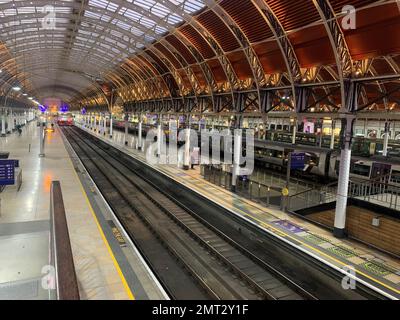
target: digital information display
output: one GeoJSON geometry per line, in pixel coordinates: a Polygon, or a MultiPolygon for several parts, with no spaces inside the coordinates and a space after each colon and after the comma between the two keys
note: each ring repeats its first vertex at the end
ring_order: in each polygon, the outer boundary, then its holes
{"type": "Polygon", "coordinates": [[[0,160],[0,185],[14,185],[15,183],[15,160],[0,160]]]}

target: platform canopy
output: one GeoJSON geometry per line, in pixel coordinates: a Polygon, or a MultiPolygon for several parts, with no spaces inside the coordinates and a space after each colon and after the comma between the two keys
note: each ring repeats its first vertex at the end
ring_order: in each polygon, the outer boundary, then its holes
{"type": "Polygon", "coordinates": [[[191,112],[249,112],[254,113],[283,112],[337,112],[346,108],[348,87],[353,85],[357,102],[353,111],[400,111],[399,77],[400,73],[400,2],[395,0],[380,1],[366,0],[217,0],[64,0],[50,1],[0,0],[0,95],[5,95],[17,85],[22,91],[13,94],[21,98],[24,93],[41,101],[49,97],[57,97],[76,107],[107,109],[117,100],[128,110],[191,112]]]}

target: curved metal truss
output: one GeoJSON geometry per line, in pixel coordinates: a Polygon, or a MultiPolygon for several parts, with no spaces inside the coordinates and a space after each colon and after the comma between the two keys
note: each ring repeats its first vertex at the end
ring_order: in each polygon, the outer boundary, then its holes
{"type": "MultiPolygon", "coordinates": [[[[101,78],[105,81],[110,81],[102,75],[112,68],[120,65],[126,58],[135,54],[153,41],[157,40],[176,26],[184,21],[182,16],[193,13],[203,8],[204,4],[201,0],[182,0],[174,1],[174,10],[172,11],[162,3],[166,1],[109,0],[63,0],[51,1],[37,0],[33,1],[15,0],[8,1],[0,0],[0,42],[6,46],[17,64],[19,73],[45,66],[49,66],[53,70],[59,68],[72,70],[79,70],[93,78],[101,78]]],[[[77,87],[71,80],[71,92],[86,89],[77,87]]],[[[116,76],[114,86],[126,85],[125,81],[118,81],[116,76]]],[[[10,61],[2,61],[0,56],[1,68],[5,68],[5,64],[10,61]]],[[[54,79],[50,78],[46,84],[54,83],[54,79]]],[[[39,85],[45,85],[45,81],[39,85]]]]}

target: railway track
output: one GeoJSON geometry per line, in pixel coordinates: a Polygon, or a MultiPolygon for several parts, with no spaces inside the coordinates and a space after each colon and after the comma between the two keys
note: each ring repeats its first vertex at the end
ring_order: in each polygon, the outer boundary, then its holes
{"type": "Polygon", "coordinates": [[[112,148],[95,142],[91,136],[76,128],[63,128],[64,133],[79,157],[133,240],[173,299],[266,299],[270,300],[293,299],[307,299],[314,298],[311,294],[299,287],[266,263],[259,260],[250,252],[187,208],[178,204],[180,203],[136,173],[111,151],[112,148]]]}

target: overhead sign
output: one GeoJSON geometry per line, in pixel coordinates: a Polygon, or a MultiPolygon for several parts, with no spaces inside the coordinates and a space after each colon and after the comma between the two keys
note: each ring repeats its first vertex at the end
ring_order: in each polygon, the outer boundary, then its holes
{"type": "Polygon", "coordinates": [[[305,153],[292,153],[291,156],[291,168],[292,170],[299,169],[303,170],[305,166],[305,153]]]}
{"type": "Polygon", "coordinates": [[[15,160],[0,160],[0,185],[14,185],[15,183],[15,167],[16,163],[15,160]]]}

